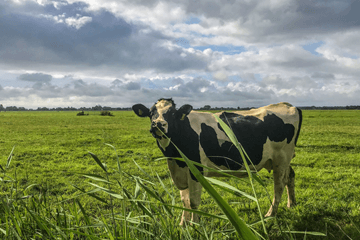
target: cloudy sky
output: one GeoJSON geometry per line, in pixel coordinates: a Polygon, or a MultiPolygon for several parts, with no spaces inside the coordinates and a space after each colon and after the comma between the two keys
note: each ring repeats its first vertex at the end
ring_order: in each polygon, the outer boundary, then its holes
{"type": "Polygon", "coordinates": [[[260,106],[285,100],[297,106],[331,106],[360,105],[360,2],[352,0],[330,0],[322,1],[300,0],[195,0],[167,0],[0,0],[0,102],[4,105],[30,108],[45,107],[87,107],[98,105],[116,107],[129,107],[136,103],[142,103],[149,106],[162,97],[172,97],[178,106],[187,103],[197,107],[208,105],[215,107],[239,107],[260,106]]]}

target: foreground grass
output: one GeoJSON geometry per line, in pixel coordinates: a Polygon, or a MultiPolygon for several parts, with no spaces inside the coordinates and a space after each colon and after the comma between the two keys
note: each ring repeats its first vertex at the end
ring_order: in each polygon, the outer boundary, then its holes
{"type": "MultiPolygon", "coordinates": [[[[76,117],[76,112],[0,112],[0,122],[3,132],[0,136],[0,164],[4,167],[10,151],[16,143],[15,153],[7,173],[17,181],[10,183],[0,183],[0,195],[3,201],[9,194],[9,189],[13,189],[23,196],[34,196],[20,201],[35,206],[43,204],[44,219],[62,219],[69,225],[59,225],[65,228],[87,226],[86,216],[91,220],[91,224],[104,224],[93,229],[98,236],[109,237],[105,226],[118,226],[118,231],[124,232],[124,221],[117,219],[115,225],[107,220],[111,210],[130,218],[141,214],[145,216],[141,221],[145,230],[154,229],[156,235],[171,239],[191,237],[195,239],[207,239],[236,238],[232,232],[233,228],[225,220],[202,217],[200,226],[194,230],[184,230],[178,227],[181,209],[172,209],[172,217],[161,207],[155,207],[146,201],[157,202],[132,176],[136,176],[146,183],[151,182],[155,190],[167,203],[181,206],[178,191],[173,187],[164,161],[155,160],[162,156],[149,132],[149,120],[134,117],[133,112],[115,112],[115,117],[105,117],[94,115],[76,117]],[[103,192],[98,196],[106,200],[106,204],[88,195],[77,196],[82,193],[79,189],[87,191],[95,188],[87,182],[99,184],[82,173],[101,175],[103,171],[87,151],[96,153],[101,162],[106,162],[108,171],[107,176],[116,187],[111,190],[121,195],[124,191],[116,181],[122,179],[121,184],[129,193],[147,203],[146,207],[156,216],[167,216],[153,221],[148,221],[144,210],[129,203],[124,207],[123,200],[114,198],[111,205],[108,194],[103,192]],[[121,170],[132,175],[121,176],[117,168],[117,157],[119,157],[121,170]],[[171,229],[164,229],[159,222],[169,222],[171,229]],[[116,147],[116,152],[110,147],[103,145],[109,143],[116,147]],[[171,230],[174,235],[166,235],[171,230]],[[142,168],[137,167],[133,160],[142,168]]],[[[286,209],[286,194],[284,194],[277,219],[268,221],[266,225],[270,239],[304,239],[304,234],[285,234],[286,230],[327,232],[327,239],[358,239],[360,222],[359,185],[360,173],[358,169],[359,149],[360,120],[358,111],[304,111],[304,122],[296,151],[297,157],[292,161],[296,176],[296,192],[298,205],[293,209],[286,209]]],[[[250,223],[259,220],[256,203],[223,191],[222,195],[245,222],[250,223]]],[[[215,215],[223,214],[208,194],[204,193],[200,210],[215,215]]],[[[270,205],[266,191],[259,190],[258,195],[261,208],[264,215],[270,205]]],[[[248,193],[252,191],[247,182],[230,179],[223,179],[229,183],[248,193]]],[[[265,172],[259,172],[273,198],[272,175],[265,172]]],[[[254,228],[262,234],[262,227],[259,225],[254,228]]],[[[71,239],[69,230],[61,230],[71,239]]],[[[319,239],[319,236],[309,236],[305,239],[319,239]]],[[[134,230],[129,229],[128,234],[134,234],[134,230]]],[[[34,219],[28,210],[29,219],[34,219]]],[[[74,230],[72,234],[80,238],[74,230]]],[[[108,188],[107,184],[101,186],[108,188]]]]}

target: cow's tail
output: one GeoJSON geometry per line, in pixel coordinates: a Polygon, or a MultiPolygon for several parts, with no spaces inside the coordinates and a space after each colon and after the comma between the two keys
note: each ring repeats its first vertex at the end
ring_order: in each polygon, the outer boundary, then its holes
{"type": "Polygon", "coordinates": [[[297,141],[299,136],[302,123],[302,110],[299,108],[297,108],[297,110],[299,114],[299,123],[298,130],[296,134],[295,141],[295,147],[297,143],[297,141]]]}

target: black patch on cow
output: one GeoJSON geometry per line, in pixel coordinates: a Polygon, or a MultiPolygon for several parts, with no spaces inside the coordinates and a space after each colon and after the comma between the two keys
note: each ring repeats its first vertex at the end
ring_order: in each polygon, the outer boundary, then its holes
{"type": "Polygon", "coordinates": [[[267,135],[271,141],[280,142],[284,141],[286,137],[288,145],[290,143],[294,135],[295,127],[291,124],[284,124],[284,121],[280,118],[274,114],[270,114],[264,117],[264,124],[267,131],[267,135]]]}
{"type": "Polygon", "coordinates": [[[214,163],[219,166],[224,165],[230,169],[236,170],[241,168],[243,162],[241,158],[240,154],[236,147],[230,142],[224,142],[220,147],[218,140],[217,135],[214,129],[202,122],[201,126],[200,143],[205,153],[210,160],[214,163]]]}
{"type": "MultiPolygon", "coordinates": [[[[254,165],[259,164],[262,158],[263,150],[263,145],[265,144],[268,137],[271,141],[280,142],[287,139],[287,143],[290,143],[294,135],[294,126],[290,124],[284,124],[282,119],[273,114],[265,116],[263,121],[253,116],[244,116],[234,113],[223,112],[219,117],[229,126],[230,126],[237,138],[244,148],[254,165]]],[[[231,142],[226,141],[220,147],[218,137],[214,129],[204,123],[201,123],[200,143],[205,153],[213,163],[219,166],[223,165],[232,170],[237,170],[241,168],[243,164],[243,160],[241,157],[239,152],[231,142]]],[[[218,125],[219,129],[223,130],[219,123],[218,125]]]]}
{"type": "MultiPolygon", "coordinates": [[[[199,141],[199,137],[197,133],[191,128],[189,120],[187,117],[182,121],[174,118],[174,117],[167,118],[169,129],[168,137],[172,138],[171,139],[173,144],[171,143],[165,150],[158,145],[164,156],[168,157],[177,158],[181,158],[181,156],[177,149],[175,148],[174,143],[178,147],[187,158],[195,162],[200,163],[199,141]]],[[[175,160],[179,167],[185,167],[187,166],[185,162],[177,160],[175,160]]],[[[199,166],[196,166],[199,171],[203,174],[203,168],[199,166]]],[[[190,172],[192,179],[197,181],[196,177],[190,172]]]]}

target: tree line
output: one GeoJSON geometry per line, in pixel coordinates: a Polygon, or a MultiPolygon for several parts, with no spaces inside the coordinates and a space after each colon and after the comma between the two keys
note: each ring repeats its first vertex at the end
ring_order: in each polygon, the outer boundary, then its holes
{"type": "MultiPolygon", "coordinates": [[[[36,109],[28,109],[24,107],[9,106],[5,107],[0,103],[0,111],[124,111],[131,110],[131,107],[112,107],[97,105],[93,107],[82,107],[78,108],[72,107],[59,107],[55,108],[39,107],[36,109]]],[[[298,108],[305,110],[360,110],[360,105],[349,105],[347,106],[324,106],[320,107],[316,106],[301,106],[298,108]]],[[[194,110],[249,110],[255,107],[211,107],[210,105],[206,105],[203,107],[198,108],[194,110]]]]}
{"type": "Polygon", "coordinates": [[[61,107],[51,108],[43,107],[39,107],[36,109],[28,109],[24,107],[9,106],[5,107],[1,104],[0,107],[0,111],[112,111],[127,110],[131,110],[131,108],[129,107],[123,107],[125,108],[117,107],[112,107],[97,105],[93,107],[82,107],[78,108],[72,107],[61,107]]]}

